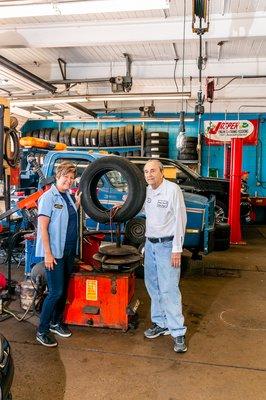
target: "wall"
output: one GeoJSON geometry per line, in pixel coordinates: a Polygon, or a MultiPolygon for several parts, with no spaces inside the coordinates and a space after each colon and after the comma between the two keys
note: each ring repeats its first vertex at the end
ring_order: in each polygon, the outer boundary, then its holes
{"type": "MultiPolygon", "coordinates": [[[[266,114],[250,113],[241,113],[239,116],[240,119],[259,119],[259,141],[258,146],[250,146],[245,145],[243,149],[243,171],[250,171],[248,182],[249,191],[250,195],[266,196],[266,114]]],[[[203,176],[208,176],[209,168],[214,168],[218,170],[218,176],[223,178],[224,152],[224,146],[209,146],[203,143],[202,150],[202,165],[201,172],[203,176]]],[[[46,127],[64,129],[70,126],[74,126],[79,129],[105,129],[113,126],[126,125],[126,123],[73,123],[69,122],[60,124],[50,121],[29,121],[24,126],[22,130],[25,132],[46,127]]],[[[158,122],[146,122],[143,124],[146,131],[169,131],[169,157],[173,159],[177,158],[176,137],[178,132],[179,122],[170,122],[166,123],[158,122]]],[[[202,119],[202,127],[204,120],[238,120],[238,114],[229,113],[225,115],[224,113],[215,113],[211,114],[205,113],[202,119]]],[[[187,136],[197,136],[199,131],[199,121],[185,123],[187,136]]],[[[164,114],[164,116],[172,116],[169,114],[164,114]]]]}

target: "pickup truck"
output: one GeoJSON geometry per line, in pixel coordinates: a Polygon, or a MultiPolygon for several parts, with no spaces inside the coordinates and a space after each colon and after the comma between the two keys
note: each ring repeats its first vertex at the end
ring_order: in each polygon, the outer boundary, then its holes
{"type": "MultiPolygon", "coordinates": [[[[215,211],[215,196],[209,198],[193,193],[188,193],[184,191],[184,197],[187,210],[188,221],[185,236],[184,247],[192,252],[195,257],[200,252],[207,254],[213,250],[213,243],[215,211]]],[[[98,158],[103,156],[103,154],[97,153],[89,153],[86,151],[48,151],[44,158],[42,170],[46,178],[53,176],[55,173],[55,168],[63,161],[69,161],[76,165],[77,171],[77,176],[76,185],[78,186],[81,176],[87,166],[98,158]]],[[[105,208],[109,209],[116,205],[121,204],[127,194],[127,183],[118,171],[113,170],[108,172],[99,179],[97,188],[98,192],[98,198],[100,202],[105,208]]],[[[113,231],[114,225],[99,223],[86,216],[85,225],[88,229],[99,230],[108,234],[113,231]]],[[[139,214],[137,218],[144,218],[143,214],[139,214]]]]}

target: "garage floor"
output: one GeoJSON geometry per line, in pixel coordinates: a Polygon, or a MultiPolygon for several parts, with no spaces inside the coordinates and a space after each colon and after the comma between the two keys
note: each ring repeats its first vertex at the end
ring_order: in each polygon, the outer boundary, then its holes
{"type": "Polygon", "coordinates": [[[16,368],[13,389],[14,400],[63,400],[83,399],[134,400],[138,399],[167,400],[199,400],[203,399],[224,400],[246,399],[266,400],[266,275],[266,227],[249,227],[245,233],[249,244],[245,246],[233,247],[227,252],[215,253],[190,265],[188,273],[181,283],[185,315],[188,328],[187,340],[189,347],[187,354],[179,355],[173,352],[171,338],[167,336],[149,340],[143,338],[143,331],[149,324],[149,313],[148,298],[141,279],[137,283],[139,296],[141,300],[140,313],[140,323],[138,329],[125,334],[119,331],[88,328],[73,328],[73,336],[68,339],[59,339],[59,347],[52,349],[45,348],[35,342],[35,327],[37,320],[19,323],[12,319],[1,322],[0,330],[9,340],[11,344],[16,368]]]}

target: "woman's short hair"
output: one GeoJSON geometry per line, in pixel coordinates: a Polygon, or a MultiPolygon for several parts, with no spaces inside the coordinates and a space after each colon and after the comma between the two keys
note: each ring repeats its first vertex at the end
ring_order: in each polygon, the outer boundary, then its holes
{"type": "Polygon", "coordinates": [[[68,161],[62,161],[56,168],[56,178],[61,178],[59,177],[64,176],[70,173],[73,173],[76,178],[76,173],[77,171],[76,166],[72,163],[68,161]]]}

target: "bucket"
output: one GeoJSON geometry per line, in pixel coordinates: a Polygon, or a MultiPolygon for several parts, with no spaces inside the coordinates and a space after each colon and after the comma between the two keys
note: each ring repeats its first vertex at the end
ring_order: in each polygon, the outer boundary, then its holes
{"type": "Polygon", "coordinates": [[[102,233],[94,233],[96,234],[92,234],[84,235],[83,239],[82,252],[82,258],[83,262],[88,264],[90,265],[94,265],[95,261],[94,259],[93,261],[93,255],[98,252],[100,246],[102,241],[105,237],[106,236],[102,233]]]}

